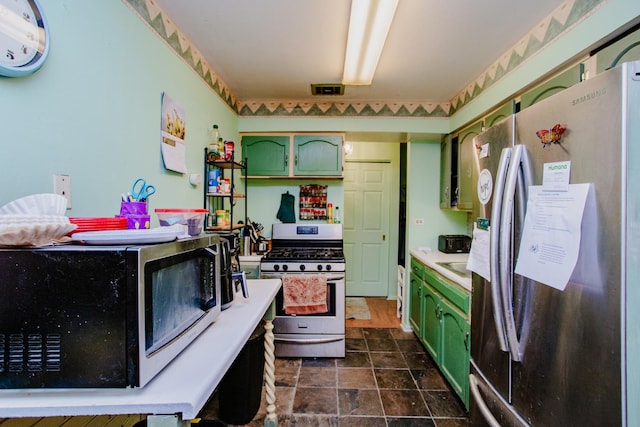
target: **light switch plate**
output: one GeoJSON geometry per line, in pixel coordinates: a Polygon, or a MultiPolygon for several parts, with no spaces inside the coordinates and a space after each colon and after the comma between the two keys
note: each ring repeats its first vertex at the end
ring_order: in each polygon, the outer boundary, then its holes
{"type": "Polygon", "coordinates": [[[53,189],[54,193],[62,196],[67,199],[67,210],[71,209],[71,179],[70,175],[64,174],[56,174],[53,178],[53,189]]]}

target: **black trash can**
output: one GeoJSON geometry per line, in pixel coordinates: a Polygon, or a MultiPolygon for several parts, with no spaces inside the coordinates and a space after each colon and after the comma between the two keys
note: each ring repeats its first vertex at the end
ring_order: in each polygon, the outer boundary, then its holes
{"type": "Polygon", "coordinates": [[[262,391],[264,367],[264,321],[262,321],[254,331],[234,362],[221,381],[218,388],[219,418],[229,424],[241,425],[249,423],[256,415],[260,406],[262,391]]]}

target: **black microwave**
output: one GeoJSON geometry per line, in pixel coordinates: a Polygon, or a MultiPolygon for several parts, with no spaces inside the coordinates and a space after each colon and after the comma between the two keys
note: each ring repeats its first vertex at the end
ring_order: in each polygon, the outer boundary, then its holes
{"type": "Polygon", "coordinates": [[[100,246],[68,245],[29,249],[0,249],[0,388],[119,388],[144,386],[168,364],[202,332],[212,324],[221,311],[220,260],[220,240],[215,234],[166,243],[134,246],[100,246]]]}

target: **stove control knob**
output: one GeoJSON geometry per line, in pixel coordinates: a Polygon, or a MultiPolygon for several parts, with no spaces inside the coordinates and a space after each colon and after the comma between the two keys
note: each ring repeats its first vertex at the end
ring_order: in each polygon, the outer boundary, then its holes
{"type": "Polygon", "coordinates": [[[284,271],[287,271],[288,269],[288,265],[284,264],[286,265],[282,265],[284,266],[282,267],[284,271]]]}
{"type": "Polygon", "coordinates": [[[318,271],[322,271],[323,268],[322,265],[318,264],[317,269],[318,271]]]}
{"type": "Polygon", "coordinates": [[[304,271],[306,268],[307,267],[303,264],[301,265],[300,266],[300,271],[304,271]]]}
{"type": "Polygon", "coordinates": [[[280,267],[279,265],[275,264],[273,268],[274,268],[275,271],[279,271],[280,267]]]}
{"type": "Polygon", "coordinates": [[[325,269],[328,271],[332,270],[331,269],[331,265],[326,265],[325,269]]]}

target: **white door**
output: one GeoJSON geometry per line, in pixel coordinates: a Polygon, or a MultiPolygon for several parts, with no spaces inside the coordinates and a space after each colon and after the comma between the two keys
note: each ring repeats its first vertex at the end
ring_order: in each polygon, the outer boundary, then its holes
{"type": "Polygon", "coordinates": [[[381,162],[346,162],[344,172],[344,218],[343,223],[345,256],[347,265],[346,286],[346,296],[388,296],[389,266],[390,262],[389,249],[390,173],[390,164],[381,162]]]}

